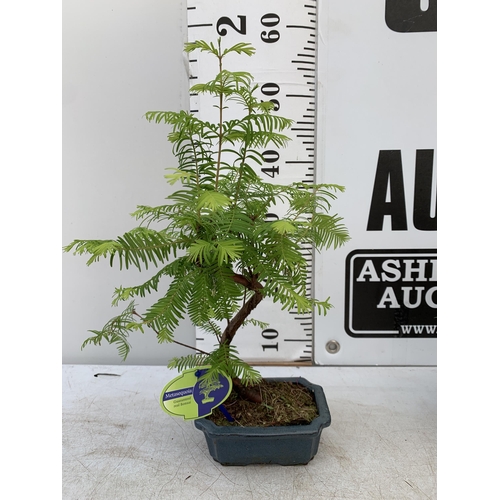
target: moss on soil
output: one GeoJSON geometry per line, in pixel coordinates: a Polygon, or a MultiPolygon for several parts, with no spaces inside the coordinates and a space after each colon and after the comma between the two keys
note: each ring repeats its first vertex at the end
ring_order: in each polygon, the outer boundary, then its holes
{"type": "Polygon", "coordinates": [[[218,425],[253,427],[285,426],[290,425],[307,425],[318,415],[317,407],[312,393],[305,387],[300,384],[289,382],[268,381],[264,380],[259,384],[253,387],[262,394],[262,403],[255,403],[241,399],[234,390],[224,403],[225,407],[235,420],[233,424],[229,422],[218,408],[214,410],[212,415],[206,417],[218,425]]]}

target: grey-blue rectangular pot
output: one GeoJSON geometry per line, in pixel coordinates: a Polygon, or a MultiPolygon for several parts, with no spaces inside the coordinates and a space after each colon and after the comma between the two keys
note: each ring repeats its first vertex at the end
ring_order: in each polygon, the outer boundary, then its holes
{"type": "Polygon", "coordinates": [[[319,415],[308,425],[279,426],[275,427],[244,427],[218,426],[206,418],[200,419],[194,422],[196,428],[204,432],[209,451],[214,460],[224,465],[274,464],[285,465],[306,465],[317,453],[322,430],[330,425],[331,418],[324,392],[321,386],[312,383],[301,377],[290,377],[288,378],[268,378],[269,381],[282,381],[298,383],[308,388],[314,395],[319,415]]]}

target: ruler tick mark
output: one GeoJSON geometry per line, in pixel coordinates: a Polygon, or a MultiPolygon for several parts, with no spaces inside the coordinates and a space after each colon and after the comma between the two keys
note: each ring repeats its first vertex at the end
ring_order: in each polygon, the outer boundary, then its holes
{"type": "MultiPolygon", "coordinates": [[[[282,86],[282,99],[290,98],[288,104],[292,110],[290,118],[294,120],[293,136],[296,140],[297,151],[289,153],[284,152],[279,163],[288,167],[291,177],[284,182],[303,182],[302,188],[307,191],[313,183],[315,169],[316,119],[315,108],[316,90],[316,33],[317,15],[316,0],[304,0],[309,3],[297,5],[297,14],[301,10],[300,16],[289,19],[290,24],[282,21],[282,29],[290,29],[292,34],[304,34],[303,38],[295,38],[280,60],[276,61],[277,65],[289,72],[291,81],[296,87],[289,88],[292,93],[286,94],[282,86]],[[314,100],[305,102],[304,98],[314,100]]],[[[287,342],[289,350],[294,346],[297,352],[289,356],[294,362],[310,364],[312,360],[314,318],[312,314],[306,315],[297,310],[287,312],[288,321],[295,327],[287,332],[292,336],[282,340],[287,342]],[[292,319],[299,320],[299,324],[294,324],[292,319]]],[[[195,6],[187,6],[188,16],[189,39],[198,39],[211,35],[215,27],[216,21],[222,14],[232,16],[231,13],[215,12],[209,2],[197,2],[195,6]]],[[[300,242],[299,249],[304,258],[308,276],[304,285],[304,295],[312,298],[312,272],[314,259],[312,246],[300,242]]],[[[206,81],[205,76],[204,54],[198,57],[191,55],[194,59],[189,59],[191,74],[190,80],[192,86],[197,80],[206,81]]],[[[190,112],[205,120],[206,100],[198,100],[198,93],[190,92],[190,112]]],[[[211,339],[197,336],[195,340],[208,343],[211,339]]],[[[304,220],[311,220],[312,214],[304,213],[304,220]]],[[[283,0],[282,5],[284,11],[288,8],[288,3],[283,0]]],[[[276,80],[276,85],[281,85],[281,81],[276,80]]],[[[260,42],[258,32],[255,39],[260,42]]],[[[195,2],[186,0],[191,5],[195,2]]],[[[280,12],[275,5],[275,12],[280,12]]],[[[274,69],[274,65],[268,69],[274,69]]]]}
{"type": "Polygon", "coordinates": [[[286,28],[291,28],[306,29],[315,30],[315,27],[300,25],[286,25],[286,28]]]}

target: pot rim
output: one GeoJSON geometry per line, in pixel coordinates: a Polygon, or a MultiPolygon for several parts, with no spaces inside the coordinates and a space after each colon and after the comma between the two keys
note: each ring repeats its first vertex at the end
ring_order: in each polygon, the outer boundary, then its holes
{"type": "Polygon", "coordinates": [[[323,389],[320,385],[314,384],[302,377],[266,377],[265,380],[270,381],[279,381],[299,383],[311,390],[314,395],[319,414],[311,423],[303,425],[279,426],[262,427],[224,426],[219,426],[206,418],[198,419],[194,421],[195,427],[207,433],[217,436],[226,436],[230,435],[235,436],[241,435],[250,436],[262,436],[275,435],[273,436],[296,434],[300,433],[301,435],[316,434],[331,424],[331,417],[325,395],[323,389]]]}

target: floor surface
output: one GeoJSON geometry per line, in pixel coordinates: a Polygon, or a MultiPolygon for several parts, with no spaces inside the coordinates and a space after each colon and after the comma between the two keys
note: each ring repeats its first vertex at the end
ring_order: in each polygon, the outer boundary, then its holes
{"type": "Polygon", "coordinates": [[[324,387],[332,418],[331,426],[323,430],[318,454],[308,465],[290,467],[263,465],[236,467],[222,466],[210,457],[203,434],[195,428],[193,422],[169,416],[159,407],[160,390],[178,374],[163,367],[128,366],[63,365],[63,444],[62,499],[67,500],[122,500],[183,499],[263,500],[276,499],[295,500],[326,499],[351,500],[378,499],[383,500],[436,499],[436,367],[260,367],[263,376],[301,376],[324,387]]]}

